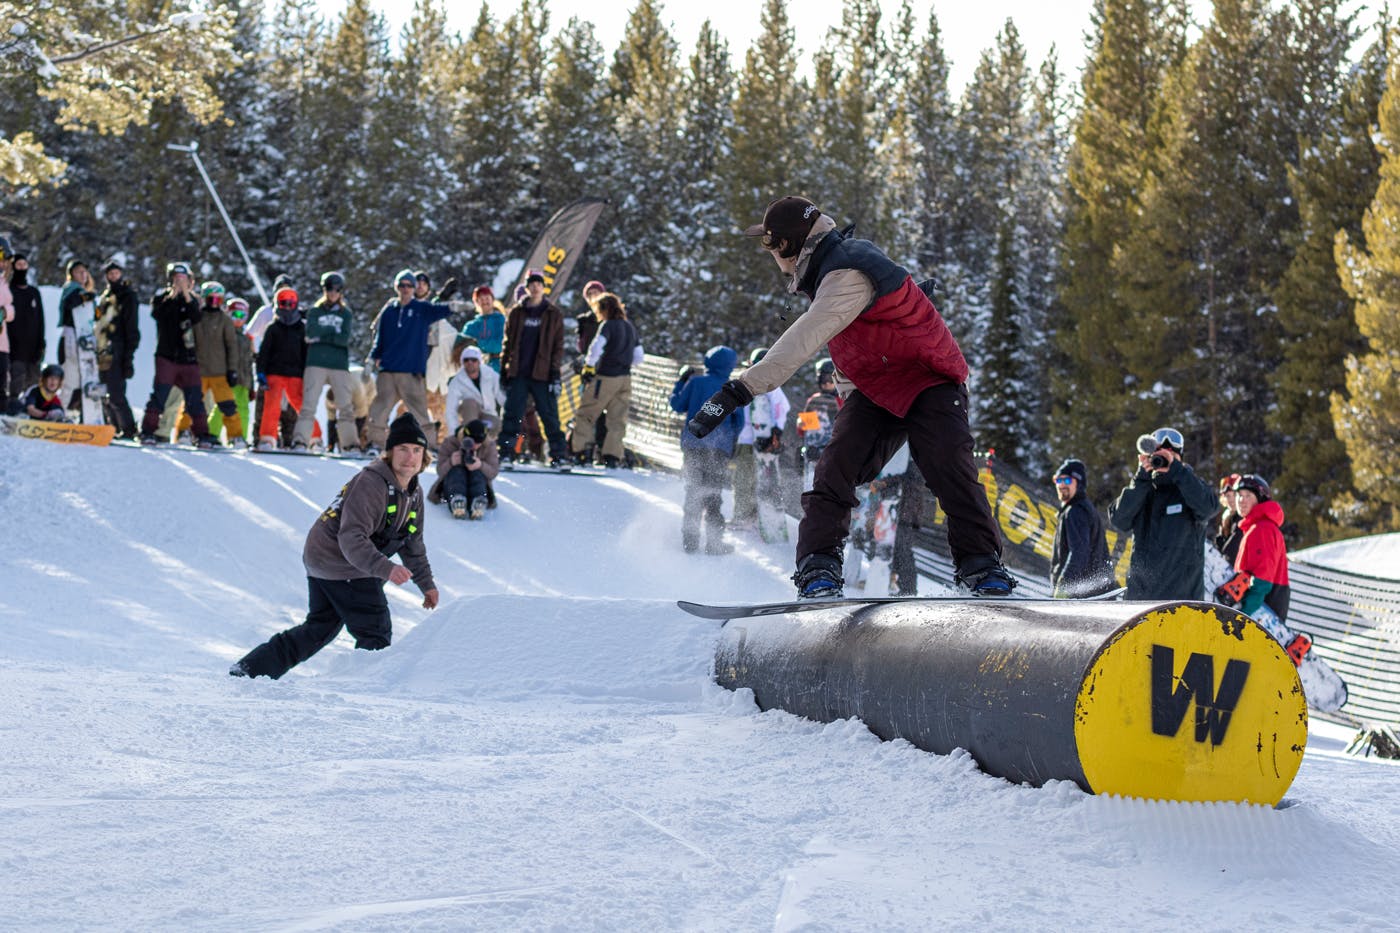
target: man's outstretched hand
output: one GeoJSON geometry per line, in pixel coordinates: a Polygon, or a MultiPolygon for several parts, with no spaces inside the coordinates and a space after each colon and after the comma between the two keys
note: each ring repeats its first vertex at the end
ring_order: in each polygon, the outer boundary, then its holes
{"type": "Polygon", "coordinates": [[[697,414],[688,423],[687,428],[694,437],[702,438],[709,434],[733,413],[737,408],[748,405],[753,399],[753,393],[739,380],[729,380],[710,399],[706,401],[697,414]]]}

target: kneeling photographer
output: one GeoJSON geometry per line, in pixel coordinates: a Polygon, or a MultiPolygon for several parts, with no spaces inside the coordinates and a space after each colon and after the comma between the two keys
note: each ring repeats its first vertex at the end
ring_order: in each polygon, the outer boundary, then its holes
{"type": "Polygon", "coordinates": [[[453,518],[479,520],[488,508],[494,507],[494,492],[491,485],[500,470],[499,454],[494,444],[486,444],[487,426],[483,420],[477,419],[461,425],[440,447],[436,464],[439,477],[429,493],[429,501],[439,503],[446,499],[453,518]]]}
{"type": "Polygon", "coordinates": [[[1204,598],[1204,542],[1208,523],[1217,510],[1216,496],[1210,486],[1198,477],[1184,459],[1184,441],[1180,432],[1172,428],[1160,428],[1137,439],[1137,469],[1132,480],[1108,511],[1112,527],[1133,535],[1133,550],[1127,577],[1126,600],[1199,600],[1204,598]]]}

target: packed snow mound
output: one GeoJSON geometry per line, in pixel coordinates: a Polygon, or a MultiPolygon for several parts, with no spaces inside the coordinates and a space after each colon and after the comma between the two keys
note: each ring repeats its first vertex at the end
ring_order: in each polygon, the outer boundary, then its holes
{"type": "Polygon", "coordinates": [[[1290,559],[1350,573],[1393,580],[1400,579],[1400,533],[1390,533],[1338,541],[1316,546],[1291,553],[1290,559]]]}
{"type": "Polygon", "coordinates": [[[376,653],[357,652],[343,657],[326,671],[326,682],[344,681],[395,693],[442,697],[513,699],[539,694],[597,698],[627,698],[660,701],[698,701],[707,685],[718,625],[683,614],[672,602],[592,598],[574,599],[496,595],[462,598],[433,613],[389,650],[376,653]]]}

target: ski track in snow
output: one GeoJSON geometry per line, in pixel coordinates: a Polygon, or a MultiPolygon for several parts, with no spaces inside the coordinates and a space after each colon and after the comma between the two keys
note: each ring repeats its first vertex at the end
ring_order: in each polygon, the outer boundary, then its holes
{"type": "Polygon", "coordinates": [[[1,438],[0,539],[9,543],[0,595],[0,710],[0,929],[260,930],[499,929],[992,929],[1399,929],[1388,892],[1400,871],[1400,774],[1394,763],[1345,757],[1345,731],[1316,724],[1301,772],[1281,807],[1166,803],[1088,796],[1068,782],[1030,789],[982,774],[966,753],[940,757],[876,738],[857,721],[819,724],[756,708],[748,691],[725,692],[708,680],[716,624],[683,615],[673,599],[772,600],[788,596],[791,548],[745,537],[727,558],[685,557],[678,548],[680,483],[662,475],[624,475],[594,480],[504,474],[498,482],[499,508],[482,523],[459,523],[429,505],[425,534],[444,604],[427,614],[415,588],[390,587],[396,643],[383,653],[354,652],[345,636],[280,682],[232,680],[223,671],[248,648],[304,616],[306,593],[299,552],[307,527],[359,465],[330,460],[68,447],[1,438]]]}

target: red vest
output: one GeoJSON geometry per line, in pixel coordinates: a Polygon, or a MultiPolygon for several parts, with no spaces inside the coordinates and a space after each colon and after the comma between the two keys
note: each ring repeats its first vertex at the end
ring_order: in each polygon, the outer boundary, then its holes
{"type": "Polygon", "coordinates": [[[956,341],[930,299],[906,276],[899,288],[880,297],[852,323],[829,342],[828,347],[834,364],[866,397],[897,416],[904,417],[918,394],[932,386],[945,383],[962,384],[970,372],[956,341]]]}

